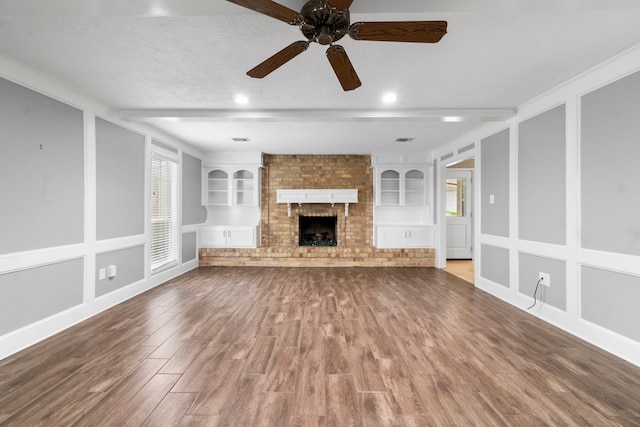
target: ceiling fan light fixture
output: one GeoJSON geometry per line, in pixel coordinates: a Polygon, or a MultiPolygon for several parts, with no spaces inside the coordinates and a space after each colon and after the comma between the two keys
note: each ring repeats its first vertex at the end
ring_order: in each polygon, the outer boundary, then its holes
{"type": "Polygon", "coordinates": [[[447,21],[357,22],[351,24],[349,8],[354,0],[307,0],[299,12],[272,0],[227,0],[227,1],[277,19],[291,25],[298,26],[303,35],[308,40],[295,42],[269,58],[246,73],[253,78],[262,78],[274,71],[307,49],[310,42],[330,46],[327,55],[332,67],[345,92],[353,90],[362,85],[344,49],[333,44],[348,35],[355,40],[363,40],[393,42],[436,43],[446,34],[447,21]]]}

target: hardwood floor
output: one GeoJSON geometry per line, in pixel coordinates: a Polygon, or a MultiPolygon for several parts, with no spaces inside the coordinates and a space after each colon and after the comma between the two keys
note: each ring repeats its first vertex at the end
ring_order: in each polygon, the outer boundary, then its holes
{"type": "Polygon", "coordinates": [[[443,271],[426,268],[217,268],[201,268],[133,299],[0,362],[0,425],[19,426],[368,426],[557,426],[640,426],[640,369],[561,331],[443,271]]]}
{"type": "Polygon", "coordinates": [[[475,282],[475,265],[474,261],[470,260],[446,260],[446,266],[445,271],[446,271],[472,284],[476,283],[475,282]]]}

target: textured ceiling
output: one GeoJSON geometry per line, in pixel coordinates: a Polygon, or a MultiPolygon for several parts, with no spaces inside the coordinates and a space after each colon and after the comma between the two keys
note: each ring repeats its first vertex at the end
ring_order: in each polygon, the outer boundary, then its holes
{"type": "MultiPolygon", "coordinates": [[[[279,50],[302,37],[297,28],[221,0],[199,1],[115,1],[63,0],[33,7],[23,0],[4,0],[0,5],[0,54],[42,71],[139,118],[148,110],[157,116],[166,112],[167,120],[152,120],[151,124],[206,151],[217,150],[248,150],[272,153],[369,153],[373,151],[424,151],[447,142],[482,124],[477,120],[449,123],[432,119],[402,118],[402,111],[430,111],[446,109],[512,109],[609,58],[640,43],[640,2],[619,0],[591,1],[485,1],[481,10],[473,0],[408,1],[354,0],[351,21],[416,20],[447,20],[448,32],[440,43],[428,45],[341,40],[364,85],[353,92],[343,92],[325,56],[323,47],[315,44],[298,57],[262,80],[248,78],[245,72],[279,50]],[[400,117],[368,120],[351,114],[354,110],[387,113],[400,117]],[[268,119],[240,118],[228,112],[275,111],[268,119]],[[380,100],[386,91],[398,92],[398,102],[386,107],[380,100]],[[233,98],[240,93],[250,98],[249,106],[236,106],[233,98]],[[183,113],[197,109],[205,117],[185,119],[183,113]],[[399,136],[416,138],[410,143],[394,143],[399,136]],[[249,137],[250,143],[234,143],[231,137],[249,137]],[[278,114],[283,109],[301,112],[294,115],[278,114]]],[[[280,3],[298,10],[302,2],[289,0],[280,3]]]]}

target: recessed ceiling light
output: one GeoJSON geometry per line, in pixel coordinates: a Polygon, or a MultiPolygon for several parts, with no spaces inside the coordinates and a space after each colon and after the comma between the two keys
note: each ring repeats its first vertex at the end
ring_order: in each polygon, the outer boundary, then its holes
{"type": "Polygon", "coordinates": [[[397,100],[397,94],[392,92],[391,92],[384,94],[382,99],[385,104],[391,104],[396,102],[397,100]]]}
{"type": "Polygon", "coordinates": [[[171,14],[168,9],[161,7],[154,6],[150,8],[149,14],[152,16],[167,16],[171,15],[171,14]]]}
{"type": "Polygon", "coordinates": [[[460,122],[464,121],[464,117],[458,116],[443,116],[442,119],[443,122],[449,122],[453,123],[456,122],[460,122]]]}
{"type": "Polygon", "coordinates": [[[234,137],[231,139],[235,142],[250,142],[250,139],[245,137],[234,137]]]}
{"type": "Polygon", "coordinates": [[[406,137],[396,138],[395,142],[410,142],[414,140],[416,138],[406,137]]]}
{"type": "Polygon", "coordinates": [[[246,105],[250,102],[248,97],[244,95],[236,95],[235,98],[235,102],[240,105],[246,105]]]}

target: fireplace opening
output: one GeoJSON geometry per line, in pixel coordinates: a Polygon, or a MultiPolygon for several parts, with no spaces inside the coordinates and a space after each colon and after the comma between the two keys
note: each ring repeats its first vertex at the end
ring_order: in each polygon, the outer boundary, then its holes
{"type": "Polygon", "coordinates": [[[336,228],[337,224],[337,216],[299,216],[299,246],[337,246],[336,228]]]}

